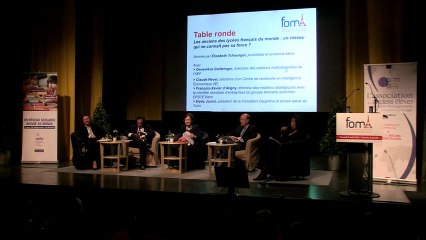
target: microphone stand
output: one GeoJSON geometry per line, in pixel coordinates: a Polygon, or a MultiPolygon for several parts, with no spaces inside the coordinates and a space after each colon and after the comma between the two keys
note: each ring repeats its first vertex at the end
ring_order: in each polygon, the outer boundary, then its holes
{"type": "Polygon", "coordinates": [[[371,93],[374,99],[374,111],[372,112],[376,113],[377,111],[377,107],[379,102],[373,91],[373,90],[370,84],[368,83],[364,83],[367,85],[369,85],[371,93]]]}
{"type": "Polygon", "coordinates": [[[343,105],[344,105],[342,110],[345,111],[347,111],[347,100],[351,97],[354,92],[360,90],[360,88],[358,88],[353,90],[352,90],[348,96],[343,99],[342,98],[343,105]]]}

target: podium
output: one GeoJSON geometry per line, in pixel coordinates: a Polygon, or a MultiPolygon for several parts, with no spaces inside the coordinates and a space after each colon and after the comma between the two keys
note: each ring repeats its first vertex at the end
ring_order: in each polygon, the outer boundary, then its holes
{"type": "Polygon", "coordinates": [[[373,154],[373,143],[348,143],[347,166],[347,190],[340,193],[341,195],[351,197],[366,197],[375,198],[381,196],[378,194],[373,192],[373,176],[372,172],[373,162],[372,158],[373,154]]]}
{"type": "Polygon", "coordinates": [[[381,196],[373,192],[372,184],[373,180],[373,145],[374,143],[382,140],[382,128],[381,115],[377,113],[337,113],[336,118],[336,142],[348,142],[347,167],[347,190],[340,193],[342,196],[362,198],[375,198],[381,196]]]}

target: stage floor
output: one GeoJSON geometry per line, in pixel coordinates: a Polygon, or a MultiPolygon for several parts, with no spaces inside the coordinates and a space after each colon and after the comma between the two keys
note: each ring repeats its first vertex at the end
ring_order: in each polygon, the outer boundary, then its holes
{"type": "MultiPolygon", "coordinates": [[[[217,186],[214,174],[209,175],[207,168],[203,170],[195,170],[181,174],[170,171],[161,171],[160,167],[143,170],[136,168],[125,171],[117,172],[110,168],[99,170],[76,170],[69,162],[57,163],[7,165],[0,165],[0,177],[10,184],[39,185],[53,186],[76,187],[80,186],[116,190],[133,190],[204,194],[224,194],[228,190],[217,186]]],[[[260,171],[248,173],[251,187],[237,189],[240,196],[273,198],[278,197],[284,198],[341,201],[363,200],[380,203],[412,204],[405,192],[426,192],[424,184],[389,183],[385,182],[373,181],[373,195],[369,196],[347,196],[347,185],[346,170],[328,171],[325,167],[323,158],[312,158],[311,169],[311,175],[303,179],[291,180],[280,182],[276,181],[258,182],[252,180],[260,171]]]]}

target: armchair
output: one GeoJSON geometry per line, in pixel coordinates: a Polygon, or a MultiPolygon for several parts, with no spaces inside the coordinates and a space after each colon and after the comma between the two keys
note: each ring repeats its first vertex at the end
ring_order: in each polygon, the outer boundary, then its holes
{"type": "Polygon", "coordinates": [[[260,153],[259,150],[261,135],[258,133],[256,137],[248,140],[246,143],[246,149],[244,150],[239,150],[235,152],[235,157],[241,159],[245,164],[247,171],[251,171],[255,170],[258,165],[260,157],[260,153]]]}
{"type": "Polygon", "coordinates": [[[281,144],[280,150],[280,154],[278,164],[278,173],[282,178],[291,177],[305,177],[310,175],[310,159],[311,151],[310,153],[311,145],[311,138],[308,134],[305,139],[285,144],[281,144]]]}
{"type": "MultiPolygon", "coordinates": [[[[152,146],[151,144],[150,152],[147,153],[146,164],[147,167],[155,167],[160,163],[159,159],[158,148],[161,135],[156,131],[155,132],[155,136],[152,141],[152,146]]],[[[140,161],[140,152],[139,148],[129,147],[129,156],[135,159],[136,163],[140,161]]]]}

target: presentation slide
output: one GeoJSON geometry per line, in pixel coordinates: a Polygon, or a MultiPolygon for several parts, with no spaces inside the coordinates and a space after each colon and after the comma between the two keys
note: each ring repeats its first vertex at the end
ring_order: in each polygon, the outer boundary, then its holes
{"type": "Polygon", "coordinates": [[[282,10],[188,16],[187,49],[187,67],[186,110],[194,111],[239,112],[243,111],[258,112],[317,112],[317,38],[316,8],[282,10]]]}

